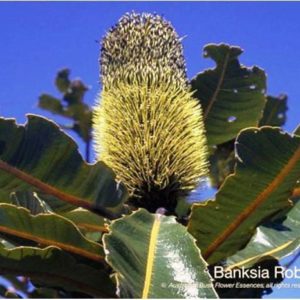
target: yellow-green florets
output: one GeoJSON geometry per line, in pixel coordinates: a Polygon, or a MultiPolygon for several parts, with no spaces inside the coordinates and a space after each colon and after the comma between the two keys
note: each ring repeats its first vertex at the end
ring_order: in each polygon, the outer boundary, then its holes
{"type": "Polygon", "coordinates": [[[131,198],[134,203],[154,211],[157,207],[164,207],[173,210],[179,197],[185,196],[199,184],[201,177],[205,175],[207,171],[206,152],[206,142],[203,125],[201,108],[198,101],[194,99],[187,84],[185,67],[180,40],[172,26],[160,17],[147,14],[140,15],[134,14],[126,14],[116,26],[111,29],[103,41],[101,59],[103,89],[99,101],[95,108],[94,119],[95,147],[99,160],[103,161],[115,171],[119,179],[124,182],[131,194],[131,198]]]}

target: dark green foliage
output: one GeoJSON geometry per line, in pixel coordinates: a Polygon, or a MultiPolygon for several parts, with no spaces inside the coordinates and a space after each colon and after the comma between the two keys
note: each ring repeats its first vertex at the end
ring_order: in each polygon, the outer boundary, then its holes
{"type": "Polygon", "coordinates": [[[42,249],[34,247],[19,247],[11,249],[6,249],[0,246],[0,264],[1,266],[0,273],[25,276],[30,277],[34,284],[38,286],[59,287],[63,290],[70,291],[81,291],[88,295],[98,298],[110,298],[114,297],[114,289],[113,284],[110,280],[106,271],[91,267],[80,263],[71,255],[55,247],[49,247],[42,249]]]}
{"type": "Polygon", "coordinates": [[[195,92],[195,96],[199,99],[203,109],[203,116],[209,145],[221,144],[233,139],[241,129],[252,126],[256,126],[261,117],[262,112],[265,105],[266,81],[265,71],[257,67],[248,68],[241,65],[238,59],[239,55],[243,52],[241,48],[224,44],[210,44],[204,47],[204,57],[213,59],[216,63],[216,68],[206,70],[195,77],[191,81],[192,88],[195,92]]]}
{"type": "MultiPolygon", "coordinates": [[[[40,194],[43,199],[47,200],[49,206],[55,209],[57,201],[57,195],[52,192],[48,189],[42,188],[41,183],[46,184],[56,191],[61,191],[80,198],[88,203],[96,209],[102,207],[114,207],[120,204],[126,197],[126,192],[124,186],[115,182],[115,174],[104,163],[100,162],[93,165],[89,165],[83,160],[78,151],[78,147],[72,139],[61,131],[56,124],[46,119],[33,115],[28,115],[28,121],[25,126],[18,126],[13,119],[0,119],[0,143],[2,147],[0,154],[0,163],[8,165],[9,168],[16,168],[23,173],[19,177],[0,170],[0,195],[3,201],[9,202],[10,197],[10,193],[17,191],[35,191],[40,194]],[[27,178],[29,174],[40,181],[37,183],[33,183],[27,178]],[[45,196],[52,195],[51,200],[45,196]],[[55,202],[52,196],[56,197],[55,202]]],[[[68,202],[64,205],[64,209],[73,209],[77,202],[68,202]]],[[[60,206],[59,210],[63,210],[60,206]]]]}
{"type": "MultiPolygon", "coordinates": [[[[108,107],[110,118],[106,128],[110,134],[105,143],[109,147],[113,137],[117,158],[125,156],[129,150],[140,150],[134,169],[125,164],[118,177],[123,180],[134,175],[144,183],[143,194],[154,205],[148,207],[136,201],[133,214],[123,183],[116,181],[115,173],[102,160],[92,165],[83,160],[74,141],[64,133],[63,129],[75,131],[86,144],[86,157],[88,161],[91,138],[91,108],[83,103],[88,87],[80,80],[71,80],[68,68],[58,72],[54,83],[62,97],[44,94],[39,97],[39,107],[70,120],[71,124],[58,126],[45,118],[29,115],[26,125],[17,125],[14,119],[0,118],[0,274],[9,284],[0,284],[0,297],[21,298],[79,298],[150,297],[155,298],[216,297],[215,289],[222,298],[258,298],[272,292],[272,285],[279,282],[284,278],[274,278],[274,269],[280,259],[299,249],[300,149],[300,125],[292,135],[280,130],[287,118],[287,96],[267,97],[265,72],[257,67],[248,68],[240,64],[239,55],[243,52],[239,47],[222,44],[204,47],[204,56],[216,61],[216,67],[198,74],[191,82],[196,101],[191,106],[192,93],[189,89],[180,39],[171,24],[159,16],[128,14],[121,21],[122,27],[113,27],[104,41],[103,47],[101,76],[112,105],[108,107]],[[185,192],[176,197],[165,189],[173,209],[166,211],[166,202],[162,199],[161,186],[168,187],[172,171],[179,168],[187,191],[194,188],[201,172],[191,174],[186,171],[203,162],[197,160],[206,136],[193,133],[199,127],[205,126],[209,147],[209,177],[214,188],[218,191],[215,197],[203,203],[190,203],[185,192]],[[240,278],[229,280],[216,280],[214,284],[206,270],[208,266],[212,277],[214,265],[221,265],[228,269],[245,267],[249,269],[266,268],[272,275],[267,280],[240,278]],[[263,283],[262,288],[218,288],[217,282],[263,283]],[[167,168],[156,167],[154,176],[149,165],[149,155],[155,158],[162,150],[161,145],[166,146],[159,158],[168,162],[167,168]],[[129,137],[126,130],[133,122],[133,109],[138,119],[129,137]],[[194,110],[200,111],[199,102],[204,109],[204,126],[194,110]],[[159,193],[149,192],[153,182],[160,187],[159,193]],[[195,140],[184,133],[192,120],[194,125],[188,130],[195,140]],[[183,114],[182,103],[185,99],[189,114],[183,114]],[[174,149],[183,155],[172,155],[174,149]],[[159,122],[153,120],[159,112],[159,122]],[[128,112],[124,120],[124,106],[128,112]],[[207,283],[206,288],[196,284],[207,283]],[[145,131],[149,135],[145,144],[145,131]],[[140,131],[150,125],[150,130],[140,131]],[[119,78],[126,78],[120,85],[119,78]],[[123,144],[118,141],[121,133],[123,144]],[[152,143],[154,132],[157,139],[152,143]],[[126,106],[128,100],[133,107],[126,106]],[[116,100],[120,105],[115,109],[116,100]],[[174,109],[167,111],[171,104],[174,109]]],[[[137,155],[132,155],[130,162],[132,167],[137,155]]],[[[298,257],[299,252],[287,265],[293,264],[298,257]]]]}
{"type": "Polygon", "coordinates": [[[287,107],[287,96],[285,95],[281,95],[277,97],[268,96],[262,119],[260,121],[259,125],[262,126],[267,125],[280,127],[284,125],[286,121],[287,115],[286,117],[287,107]]]}
{"type": "Polygon", "coordinates": [[[59,115],[72,120],[71,125],[61,125],[62,128],[72,130],[74,131],[82,138],[86,145],[86,160],[89,161],[90,157],[91,130],[92,110],[88,105],[84,103],[84,98],[85,94],[88,90],[88,88],[80,79],[70,80],[69,77],[70,72],[69,69],[63,69],[56,75],[55,83],[58,90],[62,95],[61,100],[48,94],[42,94],[39,98],[39,107],[48,111],[54,114],[59,115]]]}
{"type": "Polygon", "coordinates": [[[275,128],[265,126],[260,128],[251,128],[243,130],[237,138],[235,153],[237,160],[234,175],[228,176],[216,195],[215,201],[209,201],[204,205],[194,203],[188,229],[195,237],[204,257],[210,263],[215,263],[232,255],[245,246],[255,231],[255,228],[268,218],[291,205],[289,199],[299,177],[300,169],[300,136],[291,136],[275,128]]]}

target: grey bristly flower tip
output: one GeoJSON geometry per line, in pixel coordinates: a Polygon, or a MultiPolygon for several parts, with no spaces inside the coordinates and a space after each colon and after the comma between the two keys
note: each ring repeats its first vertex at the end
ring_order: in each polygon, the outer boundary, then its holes
{"type": "Polygon", "coordinates": [[[155,14],[149,14],[145,13],[141,14],[131,13],[127,13],[121,18],[117,24],[110,29],[102,41],[101,53],[100,60],[102,81],[106,82],[106,79],[115,79],[119,77],[130,77],[132,73],[136,74],[148,72],[152,74],[155,73],[159,77],[166,73],[177,80],[184,82],[186,81],[186,70],[182,44],[178,35],[171,24],[160,16],[155,14]]]}

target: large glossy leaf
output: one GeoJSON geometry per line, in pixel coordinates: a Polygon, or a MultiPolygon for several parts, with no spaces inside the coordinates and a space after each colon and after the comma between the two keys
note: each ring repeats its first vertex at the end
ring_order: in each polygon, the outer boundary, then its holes
{"type": "Polygon", "coordinates": [[[204,56],[213,59],[216,63],[216,67],[200,73],[191,81],[192,89],[195,90],[195,95],[199,100],[203,109],[203,115],[207,132],[208,143],[211,145],[223,143],[235,138],[239,131],[244,128],[257,125],[261,117],[265,102],[266,77],[264,71],[256,67],[248,68],[240,65],[238,57],[243,51],[238,47],[231,46],[224,44],[209,44],[204,49],[204,56]]]}
{"type": "Polygon", "coordinates": [[[113,284],[104,270],[95,269],[86,265],[78,263],[73,256],[55,247],[49,247],[42,249],[34,247],[19,247],[10,249],[6,249],[0,245],[0,274],[9,274],[27,276],[36,284],[62,288],[62,289],[72,291],[79,291],[98,298],[113,298],[114,288],[113,284]]]}
{"type": "Polygon", "coordinates": [[[196,237],[198,244],[202,251],[203,255],[211,264],[232,255],[242,248],[248,242],[257,226],[268,217],[291,205],[288,199],[292,192],[300,173],[300,137],[288,135],[277,128],[263,127],[259,129],[254,128],[243,130],[237,139],[235,152],[237,160],[235,173],[227,178],[217,194],[215,201],[209,201],[203,204],[194,204],[188,227],[190,232],[196,237]]]}
{"type": "Polygon", "coordinates": [[[281,95],[277,97],[268,96],[262,119],[260,121],[259,125],[262,126],[267,125],[280,127],[284,125],[286,120],[287,104],[287,96],[285,95],[281,95]]]}
{"type": "MultiPolygon", "coordinates": [[[[0,119],[0,194],[4,200],[9,198],[9,194],[16,191],[31,190],[64,200],[74,205],[96,210],[105,207],[113,207],[118,205],[126,196],[125,188],[122,184],[118,184],[115,179],[115,174],[104,163],[100,162],[93,165],[86,164],[80,155],[76,144],[71,138],[62,132],[56,124],[44,118],[29,114],[27,123],[23,126],[18,126],[13,119],[0,119]]],[[[51,206],[51,200],[47,203],[51,206]]]]}
{"type": "Polygon", "coordinates": [[[104,239],[104,243],[107,254],[107,260],[116,272],[116,275],[120,297],[131,298],[215,298],[216,294],[212,286],[211,279],[206,269],[206,263],[202,258],[193,238],[189,234],[184,227],[176,222],[174,217],[167,217],[160,214],[150,214],[145,209],[141,209],[131,215],[115,221],[111,225],[109,234],[105,234],[104,239]]]}
{"type": "Polygon", "coordinates": [[[62,249],[85,257],[101,263],[104,259],[104,254],[102,246],[85,238],[73,223],[65,218],[58,215],[50,214],[40,214],[35,216],[31,215],[27,209],[23,208],[19,208],[13,205],[7,204],[0,204],[0,232],[2,233],[11,235],[23,239],[32,241],[42,245],[51,245],[56,246],[62,249]]]}
{"type": "Polygon", "coordinates": [[[284,257],[289,255],[300,247],[300,203],[299,200],[291,210],[284,216],[257,228],[255,234],[251,239],[245,248],[227,259],[226,264],[228,268],[241,267],[249,267],[253,265],[262,258],[267,256],[271,256],[279,260],[284,257]]]}

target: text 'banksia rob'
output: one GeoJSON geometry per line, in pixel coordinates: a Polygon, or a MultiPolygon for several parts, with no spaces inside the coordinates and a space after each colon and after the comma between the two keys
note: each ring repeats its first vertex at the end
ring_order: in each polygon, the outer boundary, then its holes
{"type": "Polygon", "coordinates": [[[155,211],[159,207],[164,207],[170,210],[174,210],[178,199],[185,196],[198,185],[202,177],[206,175],[207,169],[206,156],[207,152],[201,108],[198,101],[194,99],[188,85],[181,41],[171,24],[158,15],[131,13],[122,17],[103,39],[100,59],[101,71],[102,91],[95,109],[93,122],[97,159],[103,161],[114,170],[118,177],[127,187],[131,195],[131,202],[138,206],[145,207],[151,211],[155,211]]]}

